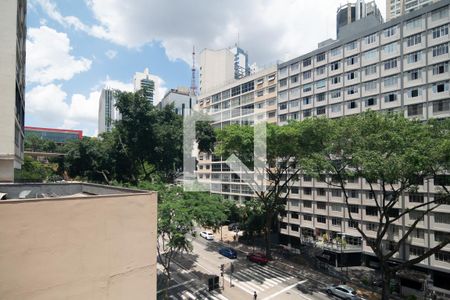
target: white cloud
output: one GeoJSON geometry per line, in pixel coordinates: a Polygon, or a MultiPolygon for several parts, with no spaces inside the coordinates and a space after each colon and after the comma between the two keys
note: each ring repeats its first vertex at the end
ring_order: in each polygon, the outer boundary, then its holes
{"type": "Polygon", "coordinates": [[[38,28],[31,28],[28,30],[27,49],[27,81],[33,83],[47,84],[55,80],[69,80],[76,74],[89,70],[92,62],[88,59],[82,57],[76,58],[70,54],[71,49],[69,37],[64,33],[58,32],[53,29],[46,26],[42,26],[38,28]]]}
{"type": "Polygon", "coordinates": [[[107,50],[105,53],[106,56],[110,59],[114,59],[117,55],[117,51],[110,49],[111,50],[107,50]]]}
{"type": "MultiPolygon", "coordinates": [[[[132,5],[122,0],[88,0],[87,3],[98,23],[88,27],[75,17],[63,17],[49,0],[39,0],[50,17],[64,25],[73,27],[97,37],[106,39],[123,46],[137,48],[149,43],[161,43],[170,59],[181,59],[189,63],[191,62],[191,50],[194,43],[199,49],[208,48],[222,48],[234,45],[239,34],[241,46],[248,51],[251,60],[261,64],[299,55],[315,49],[318,42],[335,36],[336,8],[347,0],[287,0],[281,1],[259,0],[235,0],[221,1],[197,0],[193,6],[192,1],[178,0],[167,1],[149,0],[135,0],[132,5]],[[156,12],[149,18],[149,11],[156,12]]],[[[376,0],[383,14],[385,10],[385,0],[376,0]]]]}
{"type": "Polygon", "coordinates": [[[26,114],[31,114],[36,117],[45,122],[50,122],[54,124],[59,122],[67,113],[69,107],[65,101],[67,94],[61,89],[61,85],[50,84],[48,85],[39,85],[35,87],[26,93],[26,114]]]}
{"type": "Polygon", "coordinates": [[[101,82],[100,86],[97,86],[96,89],[100,89],[105,87],[107,88],[116,89],[122,91],[132,92],[134,88],[132,83],[126,83],[118,80],[110,79],[108,75],[107,78],[101,82]]]}

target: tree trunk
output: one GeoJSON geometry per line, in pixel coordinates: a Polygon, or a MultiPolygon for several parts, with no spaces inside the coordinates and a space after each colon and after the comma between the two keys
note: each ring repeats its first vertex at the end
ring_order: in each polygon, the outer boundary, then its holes
{"type": "Polygon", "coordinates": [[[388,267],[383,264],[381,264],[382,277],[383,281],[382,294],[382,300],[389,300],[390,298],[390,288],[391,273],[388,267]]]}
{"type": "Polygon", "coordinates": [[[271,216],[269,213],[266,217],[265,230],[265,251],[266,255],[270,260],[271,258],[271,240],[270,236],[271,230],[271,216]]]}

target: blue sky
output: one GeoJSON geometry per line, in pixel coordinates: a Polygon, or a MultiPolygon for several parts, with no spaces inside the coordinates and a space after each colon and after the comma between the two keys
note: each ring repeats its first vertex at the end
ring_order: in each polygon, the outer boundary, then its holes
{"type": "MultiPolygon", "coordinates": [[[[74,129],[82,129],[85,135],[94,136],[97,130],[98,98],[104,85],[122,89],[130,89],[134,73],[149,68],[150,72],[160,78],[162,90],[179,86],[189,86],[191,78],[191,54],[193,45],[200,51],[205,48],[219,49],[232,46],[239,39],[240,46],[248,51],[250,60],[260,67],[274,63],[278,60],[285,60],[315,49],[320,41],[335,37],[335,10],[343,0],[276,0],[230,0],[226,1],[210,0],[135,0],[131,1],[115,0],[85,0],[81,1],[55,0],[28,0],[26,125],[74,129]]],[[[384,15],[384,0],[377,2],[384,15]]]]}

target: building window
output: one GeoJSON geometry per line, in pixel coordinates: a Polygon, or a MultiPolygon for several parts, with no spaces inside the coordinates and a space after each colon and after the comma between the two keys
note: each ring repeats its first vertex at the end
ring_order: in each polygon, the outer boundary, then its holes
{"type": "Polygon", "coordinates": [[[392,69],[397,67],[397,58],[389,60],[388,60],[384,62],[384,69],[387,70],[392,69]]]}
{"type": "Polygon", "coordinates": [[[446,262],[449,263],[450,261],[450,252],[442,251],[440,251],[434,254],[434,256],[435,260],[440,261],[446,262]]]}
{"type": "Polygon", "coordinates": [[[330,92],[330,97],[333,99],[341,97],[341,90],[334,90],[330,92]]]}
{"type": "Polygon", "coordinates": [[[308,105],[312,103],[311,101],[311,97],[304,97],[303,100],[303,105],[308,105]]]}
{"type": "Polygon", "coordinates": [[[331,210],[337,212],[341,212],[342,210],[342,205],[334,203],[331,203],[330,206],[331,206],[331,210]]]}
{"type": "Polygon", "coordinates": [[[291,193],[294,194],[299,194],[299,188],[297,187],[291,187],[291,193]]]}
{"type": "Polygon", "coordinates": [[[449,16],[448,6],[441,8],[436,10],[431,13],[431,17],[432,21],[436,21],[439,20],[444,19],[444,18],[448,20],[449,16]]]}
{"type": "Polygon", "coordinates": [[[448,24],[441,26],[433,29],[432,32],[433,39],[435,39],[443,36],[448,35],[448,24]]]}
{"type": "Polygon", "coordinates": [[[312,221],[312,216],[310,215],[305,214],[304,216],[303,214],[303,219],[306,221],[312,221]]]}
{"type": "Polygon", "coordinates": [[[353,65],[357,63],[358,63],[358,56],[355,55],[355,56],[350,57],[346,59],[346,64],[349,65],[353,65]]]}
{"type": "Polygon", "coordinates": [[[334,71],[339,69],[340,67],[340,62],[338,61],[331,64],[331,70],[334,71]]]}
{"type": "Polygon", "coordinates": [[[412,36],[411,36],[406,39],[407,48],[421,43],[422,39],[421,41],[422,36],[421,34],[417,34],[412,36]]]}
{"type": "Polygon", "coordinates": [[[414,69],[416,70],[412,70],[408,72],[408,79],[411,81],[419,79],[421,76],[421,70],[419,69],[414,69]]]}
{"type": "Polygon", "coordinates": [[[375,64],[373,65],[371,65],[364,68],[365,75],[368,76],[376,73],[377,71],[377,65],[375,64]]]}
{"type": "Polygon", "coordinates": [[[303,188],[303,194],[306,195],[312,195],[312,188],[308,187],[304,187],[306,188],[303,188]]]}
{"type": "Polygon", "coordinates": [[[317,218],[317,222],[320,223],[326,223],[326,217],[324,216],[318,215],[317,218]]]}
{"type": "Polygon", "coordinates": [[[269,87],[268,90],[269,95],[270,93],[274,93],[275,91],[275,86],[271,87],[269,87]]]}
{"type": "Polygon", "coordinates": [[[357,228],[358,226],[358,222],[353,220],[348,220],[348,224],[349,228],[357,228]]]}
{"type": "Polygon", "coordinates": [[[366,209],[366,215],[371,216],[378,216],[378,209],[375,207],[370,206],[366,206],[365,211],[366,209]]]}
{"type": "Polygon", "coordinates": [[[332,220],[332,225],[335,226],[341,226],[341,220],[342,219],[333,217],[332,220]]]}
{"type": "Polygon", "coordinates": [[[319,53],[321,54],[317,54],[316,59],[317,62],[320,62],[325,60],[325,53],[319,53]]]}
{"type": "Polygon", "coordinates": [[[351,214],[352,213],[357,213],[355,214],[359,213],[359,207],[356,205],[349,205],[348,208],[351,214]]]}
{"type": "Polygon", "coordinates": [[[318,81],[315,83],[316,89],[320,89],[324,88],[326,84],[325,80],[322,80],[318,81]]]}
{"type": "Polygon", "coordinates": [[[304,93],[312,91],[312,86],[311,84],[307,84],[303,86],[303,91],[304,93]]]}
{"type": "Polygon", "coordinates": [[[407,21],[406,26],[406,28],[412,30],[412,29],[421,28],[422,26],[422,19],[423,18],[420,17],[407,21]]]}
{"type": "Polygon", "coordinates": [[[291,108],[298,107],[299,105],[299,100],[294,100],[289,102],[289,107],[291,108]]]}
{"type": "Polygon", "coordinates": [[[397,100],[397,95],[394,93],[390,93],[392,94],[385,94],[384,97],[384,102],[393,102],[397,100]]]}
{"type": "Polygon", "coordinates": [[[409,194],[409,202],[412,203],[424,203],[424,195],[422,194],[409,194]]]}
{"type": "Polygon", "coordinates": [[[311,78],[311,71],[305,71],[307,72],[303,72],[303,80],[307,80],[307,79],[311,78]]]}
{"type": "Polygon", "coordinates": [[[286,78],[279,81],[279,85],[280,87],[284,87],[287,86],[287,79],[286,78]]]}
{"type": "Polygon", "coordinates": [[[325,66],[323,66],[321,67],[316,69],[316,74],[319,75],[323,75],[325,72],[325,66]]]}
{"type": "Polygon", "coordinates": [[[326,110],[325,106],[321,106],[323,107],[319,107],[316,109],[316,113],[317,115],[321,115],[325,114],[326,110]]]}
{"type": "Polygon", "coordinates": [[[371,81],[364,83],[364,85],[365,91],[369,91],[374,90],[377,88],[377,80],[373,80],[375,81],[371,81]]]}
{"type": "Polygon", "coordinates": [[[389,28],[388,28],[383,31],[385,32],[383,32],[385,37],[389,37],[395,35],[397,27],[396,29],[396,26],[394,26],[389,28]]]}
{"type": "Polygon", "coordinates": [[[291,212],[291,218],[296,219],[300,218],[299,217],[299,214],[296,212],[291,212]]]}
{"type": "Polygon", "coordinates": [[[308,109],[303,111],[303,116],[304,118],[309,117],[310,117],[312,113],[311,114],[311,109],[308,109]]]}
{"type": "Polygon", "coordinates": [[[299,225],[293,224],[289,225],[291,226],[291,230],[294,231],[298,232],[299,230],[299,225]]]}
{"type": "Polygon", "coordinates": [[[341,111],[341,104],[335,104],[337,105],[332,105],[331,108],[331,112],[336,113],[341,111]]]}
{"type": "Polygon", "coordinates": [[[378,56],[378,50],[376,49],[374,49],[363,53],[362,56],[364,60],[369,60],[376,59],[378,56]]]}
{"type": "Polygon", "coordinates": [[[326,194],[326,192],[324,188],[318,188],[317,191],[317,195],[321,196],[325,196],[326,194]]]}
{"type": "Polygon", "coordinates": [[[357,41],[353,41],[345,45],[347,51],[348,51],[356,49],[357,45],[357,41]]]}
{"type": "Polygon", "coordinates": [[[293,64],[290,66],[292,72],[294,72],[298,70],[299,68],[299,64],[298,62],[293,64]]]}
{"type": "Polygon", "coordinates": [[[450,224],[450,214],[446,213],[434,213],[434,219],[435,223],[446,224],[450,224]]]}
{"type": "Polygon", "coordinates": [[[445,82],[436,83],[432,85],[432,89],[433,93],[438,93],[447,92],[449,89],[449,82],[447,81],[445,82]]]}
{"type": "Polygon", "coordinates": [[[336,84],[340,83],[341,79],[341,76],[336,76],[331,78],[331,82],[332,84],[336,84]]]}
{"type": "Polygon", "coordinates": [[[433,102],[433,113],[447,112],[450,111],[450,100],[448,99],[446,100],[442,100],[433,102]]]}
{"type": "Polygon", "coordinates": [[[308,208],[312,208],[312,201],[308,201],[304,200],[303,203],[303,207],[308,208]]]}
{"type": "Polygon", "coordinates": [[[358,92],[358,88],[355,84],[355,86],[350,86],[352,87],[347,88],[347,95],[351,95],[359,93],[358,92]]]}
{"type": "Polygon", "coordinates": [[[335,56],[340,55],[342,51],[341,52],[341,48],[338,47],[338,48],[331,49],[330,54],[331,56],[335,56]]]}
{"type": "Polygon", "coordinates": [[[332,189],[331,192],[332,197],[341,197],[342,194],[340,189],[332,189]]]}
{"type": "Polygon", "coordinates": [[[262,97],[264,94],[264,90],[261,90],[257,91],[257,97],[262,97]]]}
{"type": "Polygon", "coordinates": [[[326,203],[324,202],[317,202],[317,209],[324,210],[326,210],[326,203]]]}
{"type": "Polygon", "coordinates": [[[373,34],[369,35],[365,37],[364,38],[365,43],[367,44],[371,44],[375,42],[376,40],[376,34],[373,34]]]}
{"type": "Polygon", "coordinates": [[[449,71],[448,65],[450,64],[448,62],[444,62],[439,64],[433,65],[432,70],[433,75],[436,75],[445,73],[449,71]]]}
{"type": "Polygon", "coordinates": [[[279,120],[280,122],[284,122],[287,121],[287,116],[288,115],[284,114],[279,116],[279,120]]]}
{"type": "Polygon", "coordinates": [[[387,53],[388,54],[396,52],[398,48],[398,44],[395,42],[384,46],[383,49],[384,53],[387,53]]]}
{"type": "Polygon", "coordinates": [[[287,103],[286,102],[284,103],[280,103],[279,105],[279,109],[282,110],[288,109],[287,108],[287,103]]]}
{"type": "Polygon", "coordinates": [[[366,226],[367,230],[370,231],[377,231],[378,229],[378,224],[374,223],[368,223],[366,226]]]}
{"type": "Polygon", "coordinates": [[[358,198],[359,196],[359,195],[358,191],[354,190],[350,190],[349,193],[348,192],[350,198],[358,198]]]}
{"type": "Polygon", "coordinates": [[[409,64],[419,62],[421,59],[421,51],[417,51],[419,52],[415,52],[407,55],[407,61],[409,64]]]}
{"type": "Polygon", "coordinates": [[[357,102],[355,101],[350,101],[348,104],[348,109],[354,109],[358,107],[357,102]]]}
{"type": "Polygon", "coordinates": [[[413,105],[409,105],[407,108],[408,117],[409,116],[413,116],[422,115],[423,113],[423,105],[421,104],[417,104],[413,105]]]}
{"type": "Polygon", "coordinates": [[[321,93],[316,95],[316,100],[320,102],[321,101],[325,100],[325,93],[321,93]]]}
{"type": "Polygon", "coordinates": [[[254,89],[254,81],[252,81],[242,84],[242,93],[247,93],[245,92],[253,91],[254,89]]]}
{"type": "Polygon", "coordinates": [[[366,107],[368,107],[373,106],[377,104],[377,102],[375,98],[370,98],[366,99],[366,107]]]}
{"type": "Polygon", "coordinates": [[[383,80],[384,87],[388,87],[392,86],[397,85],[398,81],[398,76],[391,76],[389,77],[385,77],[383,80]]]}
{"type": "Polygon", "coordinates": [[[231,96],[235,96],[240,94],[240,90],[241,86],[239,85],[240,86],[233,87],[231,90],[231,96]]]}
{"type": "Polygon", "coordinates": [[[425,252],[424,248],[419,247],[415,246],[412,246],[412,244],[409,248],[409,254],[413,256],[420,256],[424,254],[425,252]]]}
{"type": "Polygon", "coordinates": [[[448,43],[444,43],[446,44],[443,44],[436,46],[432,48],[432,53],[433,57],[439,56],[441,55],[448,54],[448,43]]]}
{"type": "Polygon", "coordinates": [[[311,65],[311,58],[310,58],[303,60],[303,67],[306,67],[311,65]]]}
{"type": "Polygon", "coordinates": [[[357,78],[358,76],[357,77],[357,72],[351,72],[347,73],[347,80],[352,80],[357,78]]]}

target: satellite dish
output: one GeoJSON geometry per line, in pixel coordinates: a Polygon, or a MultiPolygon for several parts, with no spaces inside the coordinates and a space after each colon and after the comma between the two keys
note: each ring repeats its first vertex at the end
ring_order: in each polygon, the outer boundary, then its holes
{"type": "Polygon", "coordinates": [[[19,199],[23,199],[27,198],[27,197],[31,192],[31,190],[23,190],[25,191],[21,191],[19,195],[19,199]]]}

